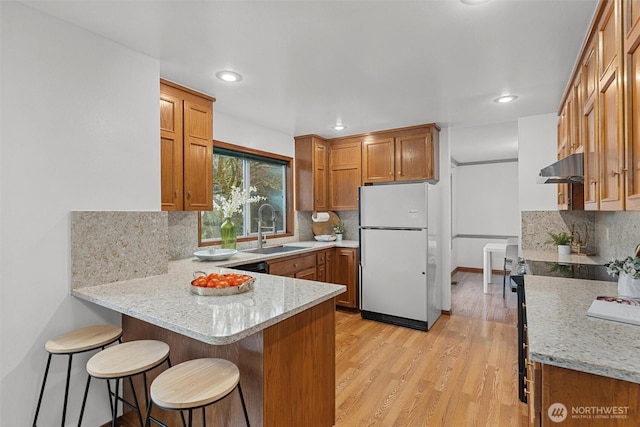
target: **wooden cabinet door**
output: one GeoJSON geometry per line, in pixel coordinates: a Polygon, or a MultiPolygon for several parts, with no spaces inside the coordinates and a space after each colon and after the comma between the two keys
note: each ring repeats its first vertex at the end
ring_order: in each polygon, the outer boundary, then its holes
{"type": "Polygon", "coordinates": [[[306,135],[304,136],[295,137],[295,154],[294,173],[295,177],[294,181],[295,185],[295,208],[299,211],[328,211],[327,182],[328,176],[326,140],[315,135],[306,135]]]}
{"type": "Polygon", "coordinates": [[[574,81],[568,101],[569,127],[568,131],[569,135],[570,154],[577,153],[581,153],[584,151],[583,142],[583,130],[581,125],[582,109],[581,81],[582,77],[581,73],[579,72],[574,81]]]}
{"type": "Polygon", "coordinates": [[[161,92],[160,100],[161,172],[161,210],[183,210],[183,129],[182,125],[183,121],[183,113],[182,100],[175,96],[161,92]]]}
{"type": "Polygon", "coordinates": [[[434,158],[433,141],[431,133],[407,136],[402,136],[395,138],[395,181],[427,180],[434,178],[434,158]]]}
{"type": "MultiPolygon", "coordinates": [[[[557,135],[558,139],[557,144],[557,159],[559,160],[566,157],[568,153],[568,122],[569,118],[567,105],[565,102],[559,118],[557,135]]],[[[557,184],[557,202],[559,210],[566,210],[569,208],[568,199],[568,184],[564,183],[557,184]]]]}
{"type": "Polygon", "coordinates": [[[314,173],[313,177],[314,195],[314,210],[321,211],[328,211],[327,185],[327,178],[328,174],[327,165],[327,151],[325,143],[318,140],[313,140],[314,160],[313,165],[314,173]]]}
{"type": "Polygon", "coordinates": [[[212,128],[212,109],[211,105],[196,103],[185,99],[184,107],[184,209],[189,210],[198,210],[207,211],[213,209],[213,151],[212,128]]]}
{"type": "Polygon", "coordinates": [[[541,364],[537,362],[533,362],[527,361],[527,381],[526,388],[529,425],[531,427],[540,427],[542,418],[541,410],[542,406],[542,391],[541,364]]]}
{"type": "Polygon", "coordinates": [[[393,137],[378,138],[370,137],[365,139],[362,146],[362,182],[366,183],[385,182],[394,181],[394,160],[395,154],[394,141],[393,137]]]}
{"type": "Polygon", "coordinates": [[[314,267],[310,267],[304,270],[300,271],[295,274],[295,278],[307,280],[311,280],[315,281],[318,280],[317,277],[317,271],[315,265],[314,267]]]}
{"type": "Polygon", "coordinates": [[[358,188],[361,184],[361,140],[350,142],[332,142],[329,147],[329,209],[334,210],[358,210],[358,188]]]}
{"type": "Polygon", "coordinates": [[[325,250],[325,281],[329,283],[334,283],[334,275],[333,271],[334,271],[333,265],[334,261],[335,249],[325,250]]]}
{"type": "Polygon", "coordinates": [[[600,73],[598,106],[600,141],[600,210],[624,210],[624,182],[622,175],[624,157],[623,136],[623,110],[620,72],[622,70],[620,49],[621,41],[618,16],[620,3],[616,0],[608,3],[599,26],[600,53],[599,68],[600,73]]]}
{"type": "Polygon", "coordinates": [[[336,297],[336,304],[344,307],[353,308],[358,308],[357,293],[356,248],[335,248],[333,264],[333,283],[346,285],[347,289],[346,292],[341,294],[336,297]]]}
{"type": "Polygon", "coordinates": [[[625,0],[623,12],[624,32],[624,61],[626,81],[625,92],[626,135],[625,142],[626,164],[625,168],[626,180],[626,210],[640,210],[640,0],[625,0]]]}
{"type": "Polygon", "coordinates": [[[584,152],[584,182],[583,186],[584,196],[584,210],[599,210],[599,157],[597,106],[597,38],[593,37],[585,52],[582,64],[582,77],[581,86],[582,100],[581,123],[584,152]]]}

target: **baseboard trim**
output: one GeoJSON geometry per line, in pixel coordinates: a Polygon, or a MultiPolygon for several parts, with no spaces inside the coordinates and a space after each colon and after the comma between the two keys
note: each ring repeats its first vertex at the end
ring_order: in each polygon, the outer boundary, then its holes
{"type": "MultiPolygon", "coordinates": [[[[483,273],[483,269],[481,268],[467,267],[457,267],[452,271],[451,275],[452,277],[455,273],[460,272],[479,273],[483,273]]],[[[501,275],[503,274],[503,270],[492,270],[491,274],[501,275]]]]}
{"type": "Polygon", "coordinates": [[[445,315],[449,315],[450,317],[451,313],[451,310],[441,310],[441,314],[445,315]]]}

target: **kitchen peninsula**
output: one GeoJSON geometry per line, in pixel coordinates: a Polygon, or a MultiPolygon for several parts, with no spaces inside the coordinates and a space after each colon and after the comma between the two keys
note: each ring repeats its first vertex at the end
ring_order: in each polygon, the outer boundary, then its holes
{"type": "MultiPolygon", "coordinates": [[[[168,270],[159,274],[127,279],[125,270],[131,270],[131,265],[122,254],[114,254],[114,245],[130,254],[133,241],[154,239],[153,228],[164,229],[163,221],[156,225],[158,213],[104,212],[73,212],[72,217],[72,266],[74,278],[71,295],[121,313],[125,341],[140,339],[157,339],[168,343],[171,349],[170,357],[173,364],[201,357],[221,357],[236,363],[240,370],[240,380],[252,425],[273,426],[285,425],[332,426],[335,421],[335,297],[345,291],[345,286],[250,272],[256,279],[253,291],[231,296],[201,296],[190,293],[190,284],[194,271],[215,272],[238,272],[222,266],[266,257],[242,252],[227,263],[205,263],[192,258],[168,262],[168,270]],[[124,279],[94,285],[87,282],[87,272],[95,269],[97,264],[103,264],[102,269],[122,270],[120,274],[124,279]],[[102,233],[105,221],[114,225],[107,233],[102,233]],[[98,251],[93,246],[101,239],[98,251]],[[130,230],[140,230],[140,237],[130,230]],[[144,226],[131,228],[132,223],[144,226]]],[[[239,398],[234,394],[229,398],[207,408],[207,419],[214,425],[241,425],[243,418],[239,398]]],[[[170,425],[179,425],[178,414],[154,409],[153,415],[170,425]]],[[[149,382],[163,370],[163,366],[150,372],[149,382]]],[[[137,256],[153,258],[157,255],[140,254],[137,256]]],[[[140,380],[136,385],[142,393],[142,384],[140,380]]],[[[312,246],[299,252],[313,251],[312,246]]],[[[142,269],[145,263],[142,259],[138,268],[142,269]]]]}
{"type": "Polygon", "coordinates": [[[563,426],[637,426],[639,413],[638,400],[640,393],[640,362],[637,356],[640,351],[640,327],[628,324],[588,317],[587,312],[593,300],[599,295],[617,295],[617,287],[615,283],[599,281],[537,276],[526,276],[526,302],[529,370],[527,384],[531,425],[551,426],[564,417],[563,426]]]}

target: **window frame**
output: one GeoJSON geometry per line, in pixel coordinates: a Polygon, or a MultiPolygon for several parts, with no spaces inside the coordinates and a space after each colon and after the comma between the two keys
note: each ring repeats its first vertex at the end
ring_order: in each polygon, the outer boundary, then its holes
{"type": "MultiPolygon", "coordinates": [[[[293,178],[292,174],[293,164],[293,158],[291,157],[237,145],[217,140],[213,140],[213,149],[218,148],[234,151],[239,153],[253,155],[280,161],[286,163],[285,168],[285,187],[286,217],[285,232],[274,235],[267,232],[265,235],[267,239],[275,238],[290,237],[294,235],[293,229],[294,225],[293,190],[293,178]]],[[[201,210],[198,213],[198,247],[214,246],[218,246],[222,243],[218,240],[208,241],[202,241],[201,214],[201,210]]],[[[257,236],[245,236],[237,238],[237,242],[257,241],[257,236]]]]}

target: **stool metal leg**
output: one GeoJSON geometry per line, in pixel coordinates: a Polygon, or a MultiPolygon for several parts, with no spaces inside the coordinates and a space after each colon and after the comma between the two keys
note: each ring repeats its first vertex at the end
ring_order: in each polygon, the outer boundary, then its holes
{"type": "MultiPolygon", "coordinates": [[[[82,403],[80,415],[79,416],[78,427],[81,427],[83,416],[84,411],[86,403],[87,397],[91,379],[91,375],[87,375],[87,381],[85,389],[85,391],[82,403]]],[[[111,403],[111,394],[109,394],[109,399],[111,403]]]]}
{"type": "Polygon", "coordinates": [[[33,422],[33,427],[36,427],[40,408],[43,397],[44,392],[47,378],[48,377],[48,373],[50,366],[52,355],[53,354],[49,353],[47,362],[44,375],[40,393],[38,402],[33,422]]]}
{"type": "Polygon", "coordinates": [[[113,403],[114,403],[113,407],[112,418],[112,424],[111,422],[112,427],[116,427],[116,421],[118,404],[119,386],[119,382],[120,378],[116,378],[114,393],[114,399],[113,403]]]}
{"type": "Polygon", "coordinates": [[[72,361],[73,354],[72,353],[67,356],[69,356],[66,382],[64,399],[63,410],[62,416],[61,427],[65,427],[66,412],[68,400],[69,387],[70,383],[70,377],[71,373],[72,361]]]}
{"type": "Polygon", "coordinates": [[[247,410],[245,402],[241,388],[240,383],[238,383],[237,388],[238,389],[242,405],[245,420],[247,427],[250,427],[249,419],[247,410]]]}
{"type": "MultiPolygon", "coordinates": [[[[140,424],[141,427],[144,427],[142,416],[139,403],[137,396],[137,394],[134,387],[133,381],[131,376],[129,376],[129,382],[131,390],[133,395],[136,408],[137,413],[138,411],[138,416],[140,424]]],[[[146,393],[146,380],[145,382],[145,395],[146,393]]],[[[123,409],[124,411],[124,406],[123,409]]]]}

